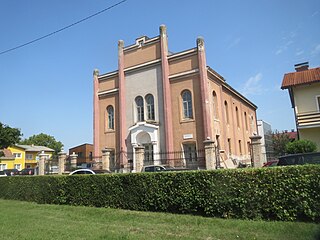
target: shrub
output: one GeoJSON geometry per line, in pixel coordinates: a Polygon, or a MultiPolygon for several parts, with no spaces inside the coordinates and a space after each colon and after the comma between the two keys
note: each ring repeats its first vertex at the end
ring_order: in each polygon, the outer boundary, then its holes
{"type": "Polygon", "coordinates": [[[28,201],[33,201],[38,203],[63,204],[118,208],[142,211],[156,211],[176,213],[185,213],[228,218],[257,219],[293,221],[298,220],[320,222],[320,165],[304,165],[302,166],[295,166],[268,168],[202,171],[148,173],[70,176],[32,176],[6,177],[0,178],[0,198],[28,201]]]}
{"type": "Polygon", "coordinates": [[[295,140],[297,141],[290,142],[286,144],[286,152],[289,154],[306,153],[315,152],[317,149],[316,145],[314,142],[307,140],[295,140]]]}

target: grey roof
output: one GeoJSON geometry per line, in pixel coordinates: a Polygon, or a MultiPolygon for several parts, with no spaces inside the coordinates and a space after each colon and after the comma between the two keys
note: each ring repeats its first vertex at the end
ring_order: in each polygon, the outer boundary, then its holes
{"type": "Polygon", "coordinates": [[[14,145],[16,146],[23,149],[27,152],[37,152],[44,151],[49,152],[53,152],[56,151],[52,149],[44,146],[27,145],[14,145]]]}

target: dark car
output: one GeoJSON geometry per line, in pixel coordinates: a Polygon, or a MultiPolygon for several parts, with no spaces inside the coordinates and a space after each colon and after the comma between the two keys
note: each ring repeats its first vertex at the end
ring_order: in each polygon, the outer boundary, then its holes
{"type": "Polygon", "coordinates": [[[278,166],[296,165],[313,164],[320,164],[320,152],[317,152],[313,153],[306,153],[292,154],[279,157],[279,161],[278,166]]]}
{"type": "Polygon", "coordinates": [[[7,176],[4,171],[0,171],[0,177],[6,177],[7,176]]]}
{"type": "Polygon", "coordinates": [[[182,168],[177,168],[165,165],[147,165],[149,166],[145,166],[142,168],[142,172],[155,172],[172,171],[185,171],[190,170],[192,169],[182,168]]]}
{"type": "Polygon", "coordinates": [[[26,169],[22,169],[20,172],[20,175],[34,175],[35,173],[35,169],[33,168],[24,168],[26,169]]]}
{"type": "Polygon", "coordinates": [[[20,173],[18,169],[5,169],[3,170],[6,175],[8,176],[12,176],[19,175],[19,173],[20,173]]]}

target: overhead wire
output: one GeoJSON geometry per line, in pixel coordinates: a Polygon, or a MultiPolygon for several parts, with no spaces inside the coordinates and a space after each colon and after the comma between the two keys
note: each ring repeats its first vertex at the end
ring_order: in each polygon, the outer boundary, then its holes
{"type": "Polygon", "coordinates": [[[45,35],[30,41],[12,48],[5,50],[0,52],[0,55],[13,51],[31,44],[37,42],[41,40],[49,37],[65,30],[83,22],[87,20],[105,12],[127,1],[128,0],[122,0],[100,11],[93,14],[78,21],[68,25],[64,27],[45,35]]]}

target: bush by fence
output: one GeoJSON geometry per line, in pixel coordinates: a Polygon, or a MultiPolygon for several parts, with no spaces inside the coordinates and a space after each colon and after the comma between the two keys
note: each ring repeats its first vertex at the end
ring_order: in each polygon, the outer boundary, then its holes
{"type": "Polygon", "coordinates": [[[207,171],[173,172],[149,173],[70,176],[62,176],[8,177],[0,178],[0,198],[28,201],[33,201],[39,203],[80,205],[89,206],[119,208],[143,211],[157,211],[177,213],[187,213],[230,218],[280,220],[291,221],[298,220],[320,222],[320,165],[306,165],[298,166],[252,169],[221,170],[207,171]]]}

